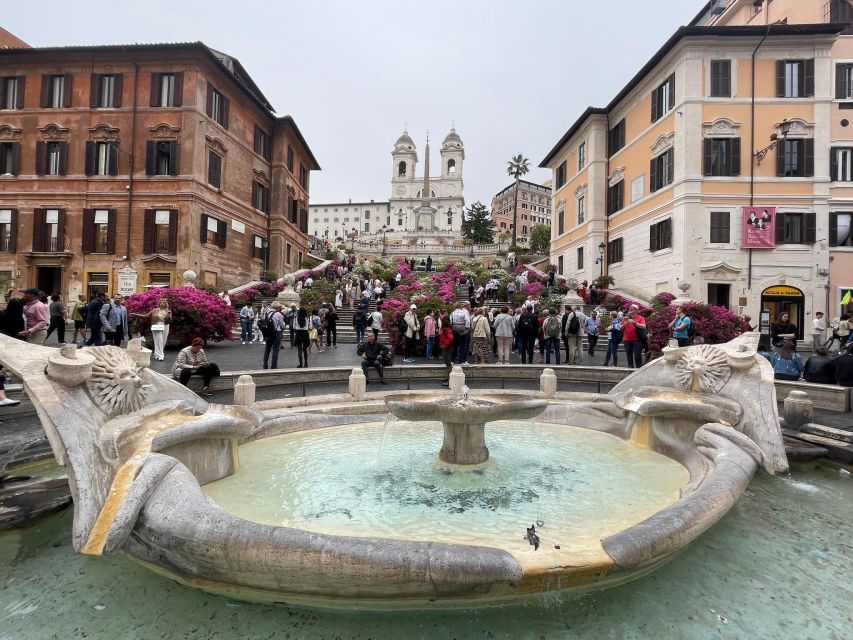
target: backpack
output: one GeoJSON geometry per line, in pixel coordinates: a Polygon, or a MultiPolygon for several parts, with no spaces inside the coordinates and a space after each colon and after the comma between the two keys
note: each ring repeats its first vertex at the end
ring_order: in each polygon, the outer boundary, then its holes
{"type": "Polygon", "coordinates": [[[693,320],[691,319],[693,318],[689,319],[689,325],[687,329],[687,333],[688,339],[692,339],[695,338],[696,334],[695,326],[693,320]]]}
{"type": "Polygon", "coordinates": [[[524,313],[520,317],[517,329],[518,334],[531,335],[536,333],[535,319],[533,318],[532,314],[524,313]]]}
{"type": "Polygon", "coordinates": [[[409,327],[405,319],[405,316],[402,315],[397,318],[396,324],[397,328],[404,336],[409,327]]]}
{"type": "Polygon", "coordinates": [[[271,315],[270,310],[268,307],[259,317],[257,324],[258,328],[263,332],[269,329],[271,324],[271,315]]]}
{"type": "Polygon", "coordinates": [[[546,337],[551,338],[556,338],[560,336],[561,326],[560,319],[554,316],[550,316],[547,320],[544,325],[544,333],[546,337]]]}
{"type": "Polygon", "coordinates": [[[576,335],[580,333],[580,323],[576,313],[572,313],[569,318],[568,323],[567,333],[570,335],[576,335]]]}

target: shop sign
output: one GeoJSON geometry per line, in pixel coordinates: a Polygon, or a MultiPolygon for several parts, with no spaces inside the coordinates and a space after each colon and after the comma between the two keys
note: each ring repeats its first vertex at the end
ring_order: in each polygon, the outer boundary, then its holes
{"type": "Polygon", "coordinates": [[[118,293],[124,297],[126,297],[136,293],[137,281],[138,273],[130,267],[123,267],[118,274],[118,293]]]}
{"type": "Polygon", "coordinates": [[[742,220],[742,247],[749,249],[770,249],[775,248],[775,229],[776,207],[743,207],[742,220]]]}
{"type": "Polygon", "coordinates": [[[775,286],[765,289],[762,293],[762,297],[795,297],[799,298],[803,297],[803,293],[798,289],[790,286],[778,285],[780,286],[775,286]]]}

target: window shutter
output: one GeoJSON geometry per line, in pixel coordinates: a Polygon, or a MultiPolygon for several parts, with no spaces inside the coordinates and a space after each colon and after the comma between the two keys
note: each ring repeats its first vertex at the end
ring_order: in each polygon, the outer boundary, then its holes
{"type": "Polygon", "coordinates": [[[119,73],[114,75],[114,91],[113,102],[112,106],[115,108],[121,107],[122,103],[123,75],[124,74],[119,73]]]}
{"type": "Polygon", "coordinates": [[[59,142],[59,175],[63,175],[63,176],[67,174],[68,154],[68,142],[59,142]]]}
{"type": "Polygon", "coordinates": [[[90,98],[89,105],[91,109],[99,106],[100,96],[100,81],[101,75],[93,72],[90,76],[90,98]]]}
{"type": "Polygon", "coordinates": [[[656,235],[657,225],[654,224],[649,227],[649,251],[653,252],[657,250],[657,240],[656,235]]]}
{"type": "Polygon", "coordinates": [[[25,85],[26,77],[22,75],[18,77],[18,88],[16,108],[19,109],[24,109],[25,85]]]}
{"type": "Polygon", "coordinates": [[[109,144],[108,147],[108,174],[115,177],[118,173],[118,154],[117,145],[109,144]]]}
{"type": "Polygon", "coordinates": [[[777,212],[775,222],[775,238],[776,244],[784,244],[784,234],[785,214],[777,212]]]}
{"type": "Polygon", "coordinates": [[[254,130],[254,135],[253,148],[256,153],[259,151],[260,147],[259,141],[260,135],[260,130],[258,126],[259,125],[255,125],[254,130]]]}
{"type": "Polygon", "coordinates": [[[252,181],[252,204],[253,208],[258,209],[258,185],[257,181],[252,181]]]}
{"type": "Polygon", "coordinates": [[[672,247],[672,218],[665,220],[665,228],[664,226],[665,234],[665,247],[672,247]]]}
{"type": "MultiPolygon", "coordinates": [[[[837,213],[829,213],[829,246],[833,247],[838,245],[837,213]]],[[[13,215],[12,219],[15,220],[15,214],[13,210],[13,215]]],[[[10,251],[14,251],[13,247],[10,251]]],[[[14,233],[14,226],[13,228],[13,235],[14,233]]]]}
{"type": "Polygon", "coordinates": [[[675,73],[672,73],[668,79],[670,87],[668,105],[668,109],[673,109],[675,104],[675,91],[676,87],[675,80],[675,73]]]}
{"type": "Polygon", "coordinates": [[[223,249],[226,247],[226,238],[228,226],[226,221],[218,221],[218,246],[223,249]]]}
{"type": "Polygon", "coordinates": [[[658,181],[657,162],[657,158],[652,158],[650,162],[650,192],[655,192],[658,188],[658,181]]]}
{"type": "Polygon", "coordinates": [[[208,216],[206,214],[202,214],[201,217],[200,240],[202,244],[206,244],[207,232],[207,220],[208,216]]]}
{"type": "Polygon", "coordinates": [[[209,117],[212,116],[213,109],[213,89],[212,85],[208,82],[207,86],[206,107],[206,113],[209,117]]]}
{"type": "Polygon", "coordinates": [[[57,227],[58,231],[57,236],[57,251],[65,251],[66,221],[66,209],[58,209],[58,222],[57,227]]]}
{"type": "Polygon", "coordinates": [[[45,229],[46,212],[42,207],[34,209],[33,225],[32,248],[33,252],[39,252],[44,251],[45,229]]]}
{"type": "Polygon", "coordinates": [[[786,64],[784,60],[780,60],[776,62],[777,84],[777,97],[785,97],[785,74],[786,64]]]}
{"type": "Polygon", "coordinates": [[[67,108],[71,106],[72,100],[72,74],[65,74],[64,77],[63,102],[63,107],[67,108]]]}
{"type": "Polygon", "coordinates": [[[814,176],[814,139],[810,138],[804,139],[805,170],[804,176],[809,177],[814,176]]]}
{"type": "Polygon", "coordinates": [[[83,209],[82,245],[82,253],[92,253],[94,245],[94,227],[95,213],[94,209],[83,209]]]}
{"type": "Polygon", "coordinates": [[[17,235],[18,227],[18,209],[11,209],[10,226],[9,248],[9,252],[13,253],[16,252],[17,235]]]}
{"type": "Polygon", "coordinates": [[[624,181],[620,181],[617,186],[618,200],[618,209],[621,210],[624,206],[624,181]]]}
{"type": "Polygon", "coordinates": [[[43,74],[42,77],[41,87],[40,102],[40,108],[48,108],[50,104],[50,91],[51,87],[49,74],[43,74]]]}
{"type": "Polygon", "coordinates": [[[160,94],[159,90],[160,86],[160,74],[155,72],[151,72],[150,95],[150,107],[156,107],[160,106],[160,94]]]}
{"type": "Polygon", "coordinates": [[[174,75],[174,106],[178,107],[182,106],[183,86],[183,72],[176,72],[174,75]]]}
{"type": "Polygon", "coordinates": [[[711,76],[710,87],[710,96],[715,97],[719,96],[720,90],[720,81],[721,65],[719,61],[712,60],[710,64],[710,72],[711,76]]]}
{"type": "Polygon", "coordinates": [[[21,154],[21,143],[13,143],[12,163],[11,172],[14,175],[19,175],[21,163],[20,164],[21,154]]]}
{"type": "Polygon", "coordinates": [[[731,152],[730,156],[731,160],[731,176],[741,176],[741,138],[733,138],[731,141],[731,152]]]}
{"type": "Polygon", "coordinates": [[[36,144],[36,175],[45,175],[46,153],[46,143],[42,141],[38,141],[36,144]]]}
{"type": "Polygon", "coordinates": [[[230,107],[230,103],[229,99],[223,96],[222,99],[222,123],[221,123],[224,128],[228,129],[229,125],[230,107]]]}
{"type": "Polygon", "coordinates": [[[145,209],[144,214],[143,237],[143,254],[154,254],[154,233],[155,211],[152,209],[145,209]]]}
{"type": "Polygon", "coordinates": [[[713,175],[713,139],[707,138],[704,140],[703,159],[703,173],[705,176],[709,176],[713,175]]]}
{"type": "Polygon", "coordinates": [[[173,176],[177,176],[179,174],[178,167],[179,161],[178,142],[174,140],[169,142],[169,148],[170,158],[169,171],[169,175],[173,176]]]}
{"type": "Polygon", "coordinates": [[[667,173],[670,184],[674,182],[674,148],[672,148],[666,153],[667,173]]]}
{"type": "Polygon", "coordinates": [[[272,191],[269,187],[266,191],[266,199],[264,205],[264,212],[268,214],[270,213],[271,209],[271,195],[272,191]]]}
{"type": "Polygon", "coordinates": [[[6,83],[4,79],[0,78],[0,109],[5,108],[1,105],[4,105],[6,100],[6,83]]]}
{"type": "Polygon", "coordinates": [[[776,147],[777,155],[777,177],[785,177],[785,149],[786,145],[784,139],[778,143],[776,147]]]}
{"type": "Polygon", "coordinates": [[[651,122],[656,122],[659,118],[660,107],[659,104],[659,93],[658,89],[653,89],[651,96],[651,122]]]}
{"type": "Polygon", "coordinates": [[[839,178],[838,172],[837,151],[835,148],[830,148],[830,177],[831,181],[837,181],[839,178]]]}
{"type": "Polygon", "coordinates": [[[115,209],[110,209],[108,213],[107,240],[107,253],[111,254],[115,254],[116,226],[116,222],[117,214],[115,209]]]}
{"type": "Polygon", "coordinates": [[[156,155],[156,141],[146,141],[146,175],[150,176],[155,175],[156,165],[155,167],[156,155]]]}
{"type": "Polygon", "coordinates": [[[846,65],[842,64],[836,64],[835,71],[835,99],[846,99],[846,65]]]}
{"type": "Polygon", "coordinates": [[[95,175],[96,153],[97,148],[95,142],[87,141],[85,144],[85,175],[90,176],[95,175]]]}
{"type": "Polygon", "coordinates": [[[814,244],[816,241],[816,214],[813,212],[808,212],[804,214],[804,244],[814,244]]]}
{"type": "Polygon", "coordinates": [[[170,254],[177,254],[178,225],[178,210],[170,210],[169,235],[169,250],[170,254]]]}
{"type": "Polygon", "coordinates": [[[809,97],[814,96],[815,84],[814,59],[808,59],[804,61],[803,69],[804,67],[804,96],[809,97]]]}

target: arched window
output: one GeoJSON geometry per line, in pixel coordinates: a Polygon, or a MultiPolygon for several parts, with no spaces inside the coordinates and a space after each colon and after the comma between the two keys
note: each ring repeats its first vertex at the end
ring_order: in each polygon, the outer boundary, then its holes
{"type": "Polygon", "coordinates": [[[455,159],[449,159],[447,162],[447,173],[450,175],[454,175],[456,172],[456,164],[455,159]]]}
{"type": "Polygon", "coordinates": [[[407,168],[406,163],[405,161],[400,161],[398,165],[398,177],[402,177],[406,176],[407,172],[407,168]]]}

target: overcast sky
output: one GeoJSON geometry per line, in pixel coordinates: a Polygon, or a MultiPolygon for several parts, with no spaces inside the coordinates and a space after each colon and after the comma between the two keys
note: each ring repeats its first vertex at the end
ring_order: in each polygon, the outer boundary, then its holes
{"type": "Polygon", "coordinates": [[[466,204],[480,200],[489,205],[492,195],[508,184],[506,161],[517,152],[531,159],[531,181],[545,180],[549,172],[535,167],[587,105],[604,106],[678,27],[687,23],[704,4],[703,0],[583,0],[441,0],[417,1],[329,0],[264,2],[135,0],[54,2],[5,0],[0,24],[33,46],[190,41],[200,40],[239,59],[280,115],[293,115],[323,169],[312,176],[311,203],[389,198],[392,149],[405,124],[419,148],[421,174],[426,130],[432,138],[432,175],[438,175],[438,150],[453,121],[465,145],[464,179],[466,204]]]}

